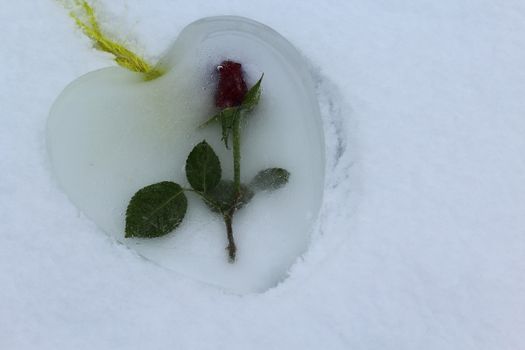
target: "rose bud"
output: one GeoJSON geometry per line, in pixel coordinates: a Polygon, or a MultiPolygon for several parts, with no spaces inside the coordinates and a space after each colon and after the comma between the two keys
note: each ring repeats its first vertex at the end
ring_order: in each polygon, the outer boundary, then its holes
{"type": "Polygon", "coordinates": [[[215,97],[215,105],[220,108],[235,107],[241,105],[247,92],[247,86],[243,77],[242,66],[239,62],[229,61],[223,61],[217,68],[219,75],[219,80],[215,97]]]}

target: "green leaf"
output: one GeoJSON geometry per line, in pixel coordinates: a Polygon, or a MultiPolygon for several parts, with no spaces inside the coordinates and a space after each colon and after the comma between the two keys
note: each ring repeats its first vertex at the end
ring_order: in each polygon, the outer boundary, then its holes
{"type": "Polygon", "coordinates": [[[264,74],[263,73],[261,77],[257,82],[246,94],[240,107],[241,107],[242,111],[244,112],[251,111],[258,103],[260,99],[261,91],[261,83],[264,76],[264,74]]]}
{"type": "Polygon", "coordinates": [[[250,187],[256,191],[272,191],[280,188],[284,186],[289,180],[290,174],[287,170],[280,168],[269,168],[259,172],[250,183],[250,187]]]}
{"type": "Polygon", "coordinates": [[[229,108],[225,108],[216,114],[205,122],[200,125],[199,128],[202,128],[207,126],[215,122],[218,122],[222,120],[224,115],[228,115],[234,112],[239,108],[236,107],[227,107],[229,108]]]}
{"type": "Polygon", "coordinates": [[[151,185],[143,188],[136,193],[131,199],[126,212],[126,218],[125,237],[153,238],[165,235],[175,229],[182,221],[185,215],[187,208],[187,200],[185,195],[181,186],[175,183],[166,181],[151,185]]]}
{"type": "Polygon", "coordinates": [[[239,115],[240,107],[229,107],[222,110],[218,113],[199,126],[200,128],[205,127],[215,122],[220,122],[222,130],[222,139],[224,142],[227,149],[229,148],[228,143],[229,137],[232,131],[233,124],[235,119],[239,115]]]}
{"type": "Polygon", "coordinates": [[[222,138],[224,142],[227,149],[229,149],[228,143],[229,137],[233,130],[233,125],[235,121],[235,119],[239,117],[238,109],[237,108],[233,109],[228,108],[226,113],[222,113],[221,116],[222,138]]]}
{"type": "Polygon", "coordinates": [[[219,183],[214,189],[207,193],[207,196],[213,204],[206,202],[212,211],[217,212],[226,213],[235,207],[236,210],[241,208],[253,198],[254,193],[248,186],[241,184],[240,192],[240,196],[237,198],[235,191],[234,181],[228,180],[224,180],[219,182],[219,183]]]}
{"type": "Polygon", "coordinates": [[[186,161],[186,175],[189,182],[193,189],[197,191],[206,192],[214,188],[219,182],[221,178],[221,167],[219,159],[212,148],[206,141],[203,141],[195,146],[189,155],[186,161]]]}
{"type": "Polygon", "coordinates": [[[220,120],[220,116],[222,112],[222,111],[216,114],[212,117],[203,123],[199,125],[199,128],[202,128],[207,126],[211,124],[220,120]]]}

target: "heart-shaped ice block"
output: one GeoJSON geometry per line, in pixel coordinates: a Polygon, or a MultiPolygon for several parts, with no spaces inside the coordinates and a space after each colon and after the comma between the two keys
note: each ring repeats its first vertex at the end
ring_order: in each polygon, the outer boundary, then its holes
{"type": "Polygon", "coordinates": [[[69,85],[58,98],[51,111],[48,123],[48,146],[54,171],[63,189],[83,213],[97,223],[99,227],[149,260],[190,277],[240,293],[266,290],[285,278],[287,271],[298,256],[304,252],[321,204],[324,181],[324,147],[322,127],[317,101],[308,70],[301,56],[290,43],[272,29],[254,21],[237,17],[214,17],[200,20],[187,26],[159,64],[165,74],[153,81],[145,81],[142,75],[119,68],[108,68],[86,74],[69,85]],[[131,197],[138,189],[150,184],[167,180],[186,185],[184,169],[185,159],[195,144],[205,139],[213,146],[223,163],[223,178],[232,178],[232,157],[221,142],[219,126],[198,129],[200,124],[215,113],[213,98],[216,81],[216,66],[226,58],[243,63],[249,87],[264,73],[261,102],[242,128],[242,181],[247,182],[260,170],[270,167],[283,167],[291,172],[289,184],[278,191],[259,194],[234,216],[234,231],[238,248],[237,262],[231,265],[227,261],[225,228],[222,219],[209,211],[201,201],[189,194],[188,212],[182,224],[176,231],[157,239],[124,239],[125,210],[131,197]]]}

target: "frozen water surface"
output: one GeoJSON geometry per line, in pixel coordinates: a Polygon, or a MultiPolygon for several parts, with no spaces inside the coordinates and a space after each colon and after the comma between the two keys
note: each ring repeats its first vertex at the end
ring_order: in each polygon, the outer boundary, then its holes
{"type": "Polygon", "coordinates": [[[322,128],[315,94],[302,58],[290,43],[270,28],[250,20],[236,17],[214,17],[198,21],[187,27],[161,61],[165,74],[156,80],[145,82],[142,77],[119,68],[109,68],[86,74],[68,86],[53,105],[48,124],[48,144],[54,170],[61,185],[73,202],[105,231],[153,262],[197,279],[237,292],[252,292],[266,290],[285,278],[288,268],[307,247],[310,232],[319,212],[324,182],[324,149],[322,128]],[[224,58],[242,62],[250,87],[264,73],[262,98],[258,108],[250,115],[242,131],[242,180],[247,183],[260,170],[270,167],[283,167],[291,172],[289,185],[275,192],[257,194],[250,204],[237,213],[234,219],[234,231],[238,248],[238,261],[234,264],[227,263],[225,248],[227,244],[223,220],[209,211],[199,199],[189,194],[189,208],[183,224],[169,235],[156,239],[124,239],[124,214],[130,198],[140,188],[159,181],[169,180],[185,185],[184,161],[194,145],[204,139],[210,143],[221,158],[224,178],[232,178],[232,155],[220,141],[219,125],[203,129],[197,127],[214,113],[213,96],[216,83],[215,68],[224,58]]]}

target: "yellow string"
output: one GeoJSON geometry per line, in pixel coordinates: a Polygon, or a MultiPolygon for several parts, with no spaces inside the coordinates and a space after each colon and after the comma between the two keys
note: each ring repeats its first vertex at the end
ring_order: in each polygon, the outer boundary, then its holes
{"type": "Polygon", "coordinates": [[[103,34],[101,30],[93,8],[84,0],[77,0],[76,3],[79,8],[83,10],[86,20],[82,20],[80,16],[73,11],[70,12],[70,16],[74,19],[77,25],[95,44],[95,48],[102,51],[107,52],[115,56],[115,60],[118,65],[135,72],[145,73],[147,80],[153,79],[162,75],[162,72],[155,68],[147,62],[144,59],[122,45],[110,39],[103,34]]]}

